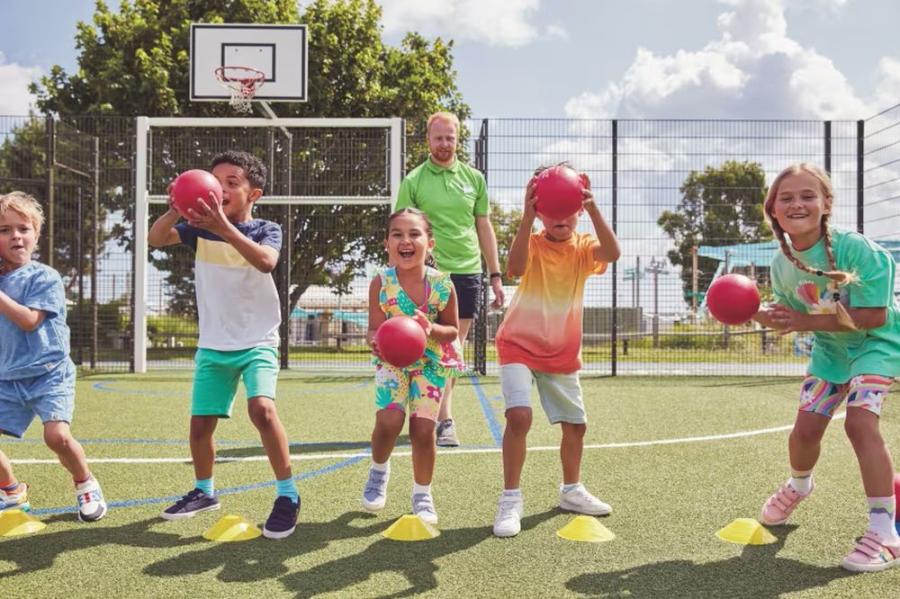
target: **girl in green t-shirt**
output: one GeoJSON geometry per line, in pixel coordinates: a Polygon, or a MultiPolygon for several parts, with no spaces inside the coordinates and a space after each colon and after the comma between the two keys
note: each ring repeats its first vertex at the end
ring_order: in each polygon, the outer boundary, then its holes
{"type": "Polygon", "coordinates": [[[838,230],[829,226],[833,197],[832,185],[826,173],[811,164],[798,164],[787,168],[775,178],[765,200],[765,215],[782,249],[771,265],[771,280],[777,303],[759,312],[755,320],[783,333],[811,331],[816,335],[807,376],[801,386],[799,411],[789,440],[791,476],[762,506],[761,522],[779,526],[814,489],[812,471],[820,454],[821,440],[836,408],[847,399],[845,430],[857,456],[869,506],[869,528],[841,564],[851,571],[879,571],[900,564],[900,539],[894,525],[896,506],[893,491],[893,463],[878,427],[882,403],[895,377],[900,376],[900,316],[894,303],[894,260],[888,252],[860,234],[838,230]]]}

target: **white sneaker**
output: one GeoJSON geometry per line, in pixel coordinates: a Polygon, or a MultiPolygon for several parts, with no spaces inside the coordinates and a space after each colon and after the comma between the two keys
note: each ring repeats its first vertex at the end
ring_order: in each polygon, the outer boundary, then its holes
{"type": "Polygon", "coordinates": [[[517,496],[509,496],[501,493],[493,526],[493,534],[498,537],[512,537],[517,535],[521,529],[521,519],[524,509],[523,498],[521,494],[517,496]]]}
{"type": "Polygon", "coordinates": [[[83,522],[91,522],[99,520],[107,513],[107,505],[103,497],[102,491],[98,482],[93,477],[88,480],[76,485],[75,494],[79,520],[83,522]]]}
{"type": "Polygon", "coordinates": [[[370,512],[377,512],[384,508],[386,501],[386,496],[387,486],[390,476],[390,470],[381,471],[370,467],[367,481],[365,485],[361,501],[364,509],[370,512]]]}
{"type": "Polygon", "coordinates": [[[559,506],[561,509],[578,513],[595,516],[601,516],[610,514],[612,510],[611,506],[605,503],[587,491],[583,484],[579,483],[575,488],[567,492],[562,492],[562,486],[560,487],[559,506]]]}
{"type": "Polygon", "coordinates": [[[417,516],[424,522],[431,525],[437,525],[438,521],[438,517],[435,509],[432,495],[429,493],[417,493],[412,496],[412,502],[413,514],[417,516]]]}

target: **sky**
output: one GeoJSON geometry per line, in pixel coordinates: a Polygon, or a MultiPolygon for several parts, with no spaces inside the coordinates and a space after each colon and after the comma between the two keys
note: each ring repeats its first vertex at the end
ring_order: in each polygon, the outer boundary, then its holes
{"type": "MultiPolygon", "coordinates": [[[[475,117],[702,118],[778,118],[859,119],[900,102],[900,54],[896,26],[900,21],[900,3],[893,0],[528,0],[382,0],[385,42],[396,45],[407,30],[454,40],[454,54],[459,86],[475,117]]],[[[76,67],[75,28],[77,21],[91,19],[93,0],[0,0],[0,21],[9,24],[0,38],[0,114],[25,114],[30,103],[26,85],[58,63],[71,73],[76,67]]]]}
{"type": "MultiPolygon", "coordinates": [[[[458,85],[475,118],[688,118],[863,119],[900,102],[900,44],[897,40],[900,6],[897,0],[382,0],[384,41],[397,46],[407,31],[454,41],[453,53],[458,85]]],[[[0,22],[11,23],[0,37],[0,114],[26,114],[32,100],[27,91],[28,83],[58,64],[71,74],[77,67],[74,37],[77,21],[89,21],[94,9],[94,0],[0,0],[0,22]]],[[[496,183],[491,192],[503,202],[517,202],[518,190],[498,189],[496,183]]],[[[666,296],[679,297],[677,272],[665,276],[666,296]]],[[[647,240],[635,238],[634,244],[647,245],[647,240]]],[[[669,243],[660,236],[659,247],[669,243]]]]}

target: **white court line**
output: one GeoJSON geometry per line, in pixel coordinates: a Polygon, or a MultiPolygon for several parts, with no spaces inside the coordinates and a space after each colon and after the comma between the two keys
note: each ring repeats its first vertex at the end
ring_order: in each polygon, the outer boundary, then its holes
{"type": "MultiPolygon", "coordinates": [[[[586,444],[583,449],[612,449],[693,443],[742,438],[787,431],[793,428],[792,424],[762,429],[723,434],[642,441],[596,444],[586,444]]],[[[99,458],[87,460],[93,464],[146,464],[191,463],[191,458],[99,458]]],[[[290,459],[294,461],[304,461],[354,458],[367,455],[367,452],[346,453],[291,454],[290,459]]],[[[466,448],[439,452],[441,457],[469,454],[501,453],[501,448],[466,448]]],[[[268,456],[231,457],[216,458],[216,463],[268,461],[268,456]]],[[[13,464],[58,464],[58,460],[48,459],[24,459],[11,460],[13,464]]],[[[536,446],[527,448],[529,452],[548,451],[559,451],[559,446],[536,446]]],[[[398,451],[392,453],[392,457],[411,457],[411,451],[398,451]]],[[[841,419],[847,413],[843,412],[834,416],[833,420],[841,419]]]]}

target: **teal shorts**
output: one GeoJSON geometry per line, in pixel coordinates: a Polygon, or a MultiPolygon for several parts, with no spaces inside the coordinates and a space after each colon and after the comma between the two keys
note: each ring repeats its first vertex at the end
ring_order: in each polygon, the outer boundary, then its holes
{"type": "Polygon", "coordinates": [[[242,377],[248,399],[259,397],[275,398],[279,368],[278,353],[276,347],[256,347],[245,350],[223,351],[201,348],[196,351],[191,410],[192,416],[207,416],[230,417],[239,379],[242,377]]]}

